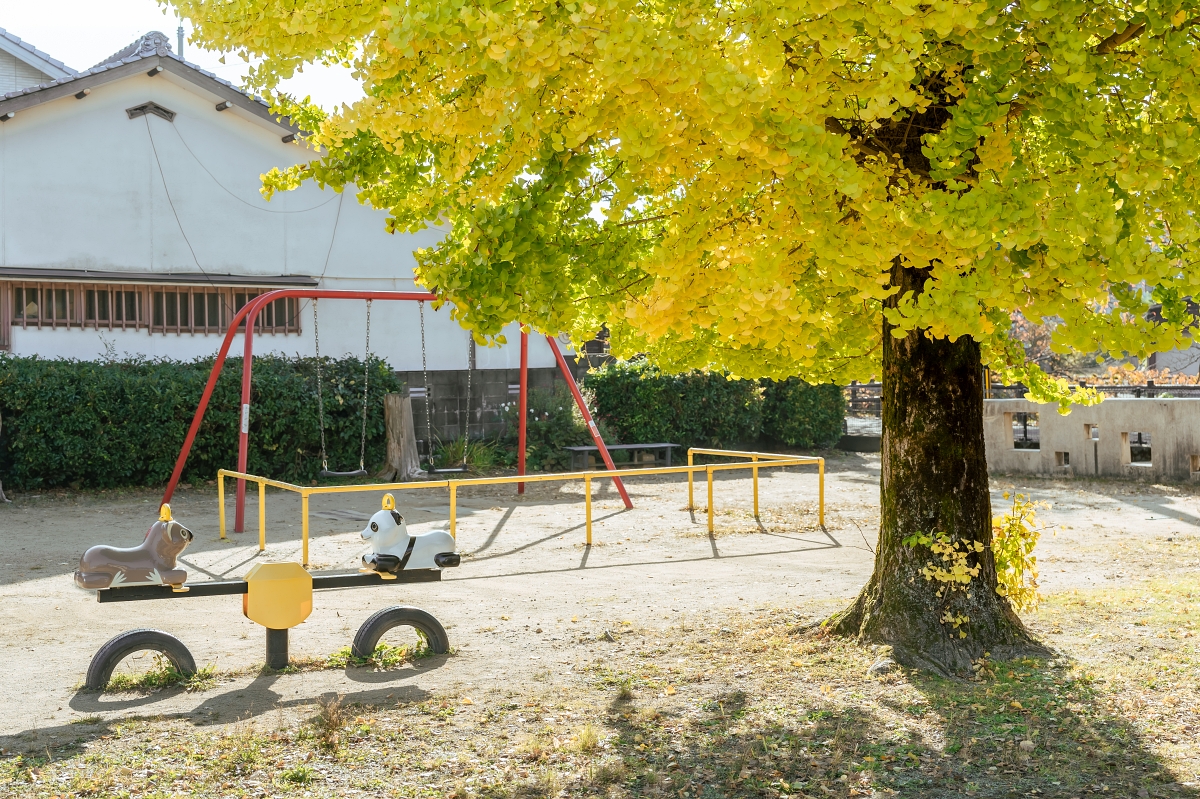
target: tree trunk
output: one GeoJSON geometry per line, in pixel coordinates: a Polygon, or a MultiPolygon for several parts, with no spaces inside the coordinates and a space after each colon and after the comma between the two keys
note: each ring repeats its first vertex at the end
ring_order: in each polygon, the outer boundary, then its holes
{"type": "MultiPolygon", "coordinates": [[[[825,621],[826,631],[892,646],[894,659],[904,665],[950,674],[964,674],[985,651],[1002,658],[1038,648],[1006,600],[996,593],[997,580],[992,549],[991,508],[984,446],[982,365],[979,344],[966,336],[954,341],[932,338],[919,330],[897,339],[885,318],[883,331],[881,520],[874,573],[852,606],[825,621]],[[945,534],[966,556],[967,567],[979,570],[967,585],[950,585],[922,574],[928,565],[948,565],[926,545],[905,545],[904,539],[915,534],[945,534]]],[[[895,265],[891,281],[900,290],[885,304],[892,309],[905,293],[920,294],[928,273],[895,265]]]]}
{"type": "Polygon", "coordinates": [[[417,449],[410,397],[397,394],[388,394],[384,396],[385,412],[385,423],[387,435],[387,465],[378,477],[385,480],[396,480],[402,482],[426,478],[427,474],[421,470],[417,449]]]}

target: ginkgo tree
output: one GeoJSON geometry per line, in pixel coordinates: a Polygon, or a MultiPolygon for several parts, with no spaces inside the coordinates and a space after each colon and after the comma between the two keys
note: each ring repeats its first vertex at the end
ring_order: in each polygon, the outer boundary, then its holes
{"type": "Polygon", "coordinates": [[[880,376],[884,384],[881,519],[874,574],[854,604],[825,622],[828,630],[892,645],[901,662],[959,673],[984,652],[1015,652],[1037,646],[996,587],[982,423],[984,366],[1027,385],[1037,399],[1061,403],[1095,399],[1037,371],[1007,334],[1015,311],[1035,323],[1053,318],[1055,347],[1127,356],[1188,344],[1188,298],[1200,288],[1196,262],[1200,91],[1200,4],[1194,0],[1074,2],[1067,0],[404,0],[170,0],[202,45],[258,59],[248,81],[310,131],[311,161],[264,177],[267,195],[311,180],[340,189],[352,183],[362,200],[387,211],[394,231],[443,225],[441,244],[419,253],[419,280],[452,304],[456,318],[487,342],[513,321],[584,340],[607,324],[616,355],[643,353],[666,369],[722,369],[733,375],[843,382],[880,376]],[[348,64],[365,86],[365,98],[329,113],[274,92],[279,82],[313,62],[348,64]],[[968,575],[960,591],[928,575],[941,554],[968,575]]]}

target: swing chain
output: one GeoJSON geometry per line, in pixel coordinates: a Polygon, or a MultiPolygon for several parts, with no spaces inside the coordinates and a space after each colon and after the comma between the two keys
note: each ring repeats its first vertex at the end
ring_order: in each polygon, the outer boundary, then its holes
{"type": "Polygon", "coordinates": [[[369,381],[370,367],[369,363],[370,353],[370,332],[372,300],[368,299],[366,303],[366,339],[364,359],[364,394],[362,418],[362,426],[360,446],[360,471],[365,471],[365,446],[367,431],[368,403],[369,399],[369,381]]]}
{"type": "Polygon", "coordinates": [[[325,428],[323,414],[323,395],[319,339],[318,310],[318,298],[313,298],[314,320],[314,331],[315,353],[317,385],[321,457],[322,469],[328,472],[328,463],[326,453],[325,428]]]}
{"type": "Polygon", "coordinates": [[[467,453],[469,442],[471,407],[472,370],[475,368],[475,346],[472,332],[468,331],[468,352],[467,375],[466,410],[466,415],[463,428],[464,441],[463,446],[463,459],[462,466],[466,468],[467,462],[467,453]]]}

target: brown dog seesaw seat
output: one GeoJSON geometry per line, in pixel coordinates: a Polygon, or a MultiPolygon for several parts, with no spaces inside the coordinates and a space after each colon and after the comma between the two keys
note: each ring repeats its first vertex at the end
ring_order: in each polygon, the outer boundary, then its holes
{"type": "MultiPolygon", "coordinates": [[[[242,595],[244,615],[266,628],[266,666],[277,671],[288,666],[288,630],[304,621],[311,612],[313,590],[434,582],[441,581],[441,568],[402,570],[393,575],[370,572],[311,574],[297,563],[260,563],[253,567],[244,580],[208,581],[183,586],[188,573],[175,567],[176,559],[193,537],[190,531],[172,519],[169,506],[163,504],[158,521],[151,526],[141,546],[128,549],[99,546],[87,550],[73,579],[80,587],[95,591],[100,603],[192,598],[225,595],[242,595]]],[[[188,676],[197,670],[189,649],[176,637],[160,630],[138,629],[121,633],[99,648],[89,667],[84,686],[92,690],[103,690],[119,662],[133,652],[150,650],[163,653],[180,673],[188,676]]],[[[445,629],[435,617],[417,607],[393,606],[375,613],[359,629],[351,649],[356,658],[370,658],[383,634],[397,626],[411,626],[422,634],[433,654],[446,654],[450,647],[445,629]]]]}

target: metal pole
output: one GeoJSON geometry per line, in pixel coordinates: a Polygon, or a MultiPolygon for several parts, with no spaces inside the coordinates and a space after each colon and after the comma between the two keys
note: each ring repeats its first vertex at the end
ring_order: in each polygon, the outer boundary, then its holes
{"type": "Polygon", "coordinates": [[[249,309],[248,305],[235,314],[217,355],[204,390],[202,394],[167,487],[160,504],[165,504],[169,502],[179,481],[188,456],[205,414],[207,406],[213,392],[241,320],[249,309]]]}
{"type": "Polygon", "coordinates": [[[279,630],[266,628],[266,667],[276,671],[286,669],[289,663],[288,646],[288,629],[279,630]]]}
{"type": "Polygon", "coordinates": [[[449,531],[452,537],[456,540],[456,499],[457,485],[452,481],[449,485],[449,531]]]}
{"type": "MultiPolygon", "coordinates": [[[[518,475],[522,476],[526,475],[526,445],[527,423],[528,356],[528,349],[529,337],[528,332],[522,331],[520,341],[519,407],[518,444],[518,475]]],[[[516,491],[519,495],[524,494],[525,486],[524,482],[518,482],[516,491]]]]}
{"type": "Polygon", "coordinates": [[[226,539],[226,515],[224,483],[224,476],[218,473],[217,481],[218,495],[220,539],[226,539]]]}
{"type": "Polygon", "coordinates": [[[259,516],[259,551],[261,552],[265,550],[266,503],[265,492],[266,487],[264,481],[258,481],[259,516]]]}
{"type": "Polygon", "coordinates": [[[713,470],[711,465],[706,468],[707,482],[707,509],[708,531],[711,534],[714,530],[713,486],[713,470]]]}
{"type": "Polygon", "coordinates": [[[819,525],[824,527],[825,523],[825,505],[824,501],[825,485],[825,461],[821,457],[818,462],[819,470],[819,525]]]}
{"type": "MultiPolygon", "coordinates": [[[[758,467],[754,466],[752,469],[753,495],[753,507],[754,517],[757,521],[759,517],[759,490],[758,467]]],[[[752,455],[752,462],[757,463],[758,457],[752,455]]]]}
{"type": "MultiPolygon", "coordinates": [[[[688,488],[688,502],[687,509],[694,512],[693,481],[694,474],[690,469],[687,474],[688,488]]],[[[693,466],[693,454],[690,448],[687,454],[689,467],[693,466]]]]}
{"type": "MultiPolygon", "coordinates": [[[[566,382],[588,427],[594,441],[609,471],[616,470],[610,454],[586,405],[556,340],[547,334],[546,339],[555,357],[566,382]]],[[[620,478],[612,477],[613,481],[627,509],[632,509],[633,505],[620,478]]]]}
{"type": "Polygon", "coordinates": [[[302,565],[307,567],[309,562],[309,494],[305,492],[301,494],[302,530],[302,565]]]}
{"type": "Polygon", "coordinates": [[[592,502],[591,481],[591,477],[585,477],[585,496],[586,518],[586,545],[592,546],[592,502]]]}
{"type": "MultiPolygon", "coordinates": [[[[437,299],[436,295],[426,292],[354,291],[303,289],[282,289],[265,293],[254,298],[236,314],[230,326],[223,350],[227,351],[228,345],[244,319],[244,349],[238,463],[238,471],[245,473],[247,464],[249,419],[254,327],[258,313],[266,304],[282,298],[319,299],[432,301],[437,299]]],[[[235,532],[242,532],[244,528],[245,482],[239,479],[235,512],[235,532]]],[[[225,358],[221,354],[210,378],[210,384],[214,384],[225,358]]],[[[181,472],[190,443],[190,438],[177,463],[176,472],[181,472]]],[[[204,410],[199,408],[192,426],[197,429],[204,410]]],[[[168,487],[168,497],[174,488],[177,474],[168,487]]]]}

